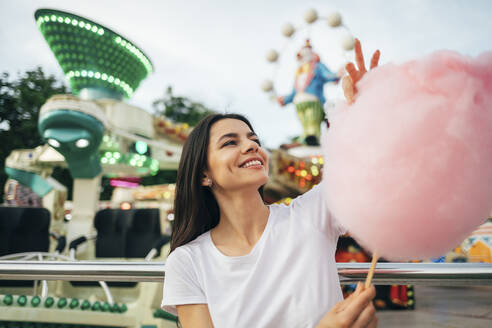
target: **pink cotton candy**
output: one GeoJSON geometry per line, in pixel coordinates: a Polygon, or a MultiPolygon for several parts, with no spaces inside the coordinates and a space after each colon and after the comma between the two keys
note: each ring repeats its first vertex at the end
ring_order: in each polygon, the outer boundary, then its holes
{"type": "Polygon", "coordinates": [[[364,247],[390,260],[423,259],[442,255],[460,244],[475,228],[486,220],[492,208],[492,51],[475,58],[466,57],[450,51],[443,51],[401,65],[387,64],[371,71],[358,83],[358,95],[354,105],[340,104],[330,116],[331,126],[324,140],[325,167],[324,176],[328,206],[332,213],[364,247]]]}

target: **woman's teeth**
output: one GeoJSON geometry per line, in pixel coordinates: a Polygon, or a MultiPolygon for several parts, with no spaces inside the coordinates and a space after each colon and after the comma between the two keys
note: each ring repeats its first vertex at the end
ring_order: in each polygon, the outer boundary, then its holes
{"type": "Polygon", "coordinates": [[[251,166],[259,165],[263,165],[262,164],[259,160],[252,160],[254,161],[250,161],[241,166],[243,168],[247,168],[251,166]]]}

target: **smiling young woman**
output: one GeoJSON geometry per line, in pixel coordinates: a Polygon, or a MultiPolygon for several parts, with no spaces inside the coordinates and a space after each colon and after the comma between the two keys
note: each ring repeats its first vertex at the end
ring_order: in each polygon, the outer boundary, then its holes
{"type": "Polygon", "coordinates": [[[264,205],[261,189],[268,179],[268,156],[248,120],[238,114],[215,114],[206,117],[196,125],[184,145],[176,182],[175,215],[171,243],[171,252],[166,262],[162,308],[177,315],[183,328],[220,327],[375,327],[378,323],[371,300],[375,294],[374,287],[366,289],[359,286],[349,299],[343,300],[334,257],[338,237],[345,232],[326,207],[323,195],[323,186],[318,186],[292,201],[290,205],[264,205]]]}

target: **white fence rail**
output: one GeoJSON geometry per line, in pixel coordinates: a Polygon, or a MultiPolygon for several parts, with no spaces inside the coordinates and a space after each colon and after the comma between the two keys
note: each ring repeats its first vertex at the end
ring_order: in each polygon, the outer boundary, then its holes
{"type": "MultiPolygon", "coordinates": [[[[0,280],[59,280],[82,281],[121,281],[144,282],[162,282],[165,276],[165,262],[107,262],[79,261],[75,262],[47,261],[0,261],[0,280]]],[[[373,283],[381,285],[400,284],[453,286],[476,285],[492,285],[492,264],[486,263],[378,263],[373,278],[373,283]]],[[[365,279],[371,263],[337,263],[337,267],[340,278],[341,284],[349,284],[365,279]]]]}

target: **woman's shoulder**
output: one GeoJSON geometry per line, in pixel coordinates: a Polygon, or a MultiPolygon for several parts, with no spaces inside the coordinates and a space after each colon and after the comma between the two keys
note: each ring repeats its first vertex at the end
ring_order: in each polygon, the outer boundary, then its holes
{"type": "Polygon", "coordinates": [[[193,240],[185,244],[178,247],[168,256],[167,261],[175,261],[176,258],[178,258],[182,261],[187,259],[192,260],[196,257],[202,255],[204,249],[209,238],[210,230],[198,236],[198,237],[193,240]]]}
{"type": "Polygon", "coordinates": [[[324,184],[322,180],[320,184],[316,185],[311,189],[303,194],[293,199],[290,204],[291,208],[310,206],[314,204],[318,204],[323,207],[324,203],[324,184]]]}

